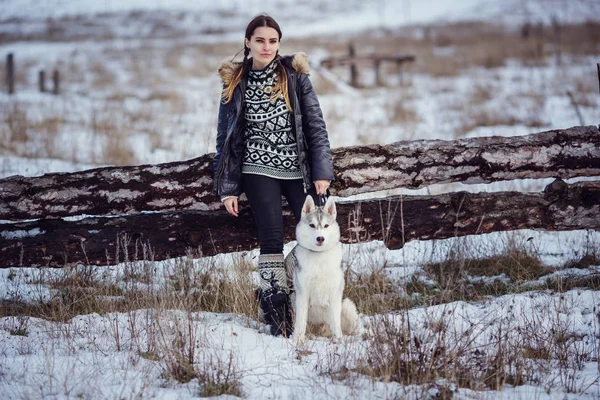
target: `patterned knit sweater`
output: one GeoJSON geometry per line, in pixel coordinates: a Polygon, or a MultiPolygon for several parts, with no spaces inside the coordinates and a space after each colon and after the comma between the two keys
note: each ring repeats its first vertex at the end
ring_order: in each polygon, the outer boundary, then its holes
{"type": "Polygon", "coordinates": [[[271,102],[270,98],[271,92],[277,80],[277,74],[275,70],[277,61],[273,60],[264,70],[250,70],[245,93],[245,150],[242,168],[242,173],[263,175],[280,179],[300,179],[302,175],[299,167],[297,145],[292,129],[291,114],[282,95],[271,102]]]}

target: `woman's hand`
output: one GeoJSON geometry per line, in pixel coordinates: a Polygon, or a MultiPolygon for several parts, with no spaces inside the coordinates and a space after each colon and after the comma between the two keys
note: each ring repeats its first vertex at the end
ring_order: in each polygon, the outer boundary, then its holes
{"type": "Polygon", "coordinates": [[[319,195],[324,195],[330,185],[330,181],[328,180],[315,180],[314,183],[316,190],[316,194],[319,195]]]}
{"type": "Polygon", "coordinates": [[[238,198],[233,196],[223,200],[223,203],[227,211],[232,215],[237,217],[238,215],[238,198]]]}

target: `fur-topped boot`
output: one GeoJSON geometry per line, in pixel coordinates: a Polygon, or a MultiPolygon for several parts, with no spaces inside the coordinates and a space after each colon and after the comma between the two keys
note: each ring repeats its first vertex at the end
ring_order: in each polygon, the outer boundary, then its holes
{"type": "Polygon", "coordinates": [[[283,254],[268,254],[259,256],[258,268],[260,277],[260,287],[257,294],[260,306],[265,315],[266,323],[270,325],[271,334],[275,336],[281,335],[288,337],[292,334],[293,330],[289,292],[288,279],[285,268],[283,254]]]}

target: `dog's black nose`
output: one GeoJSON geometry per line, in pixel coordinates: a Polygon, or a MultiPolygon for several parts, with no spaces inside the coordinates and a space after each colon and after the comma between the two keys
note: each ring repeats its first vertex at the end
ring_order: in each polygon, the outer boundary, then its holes
{"type": "Polygon", "coordinates": [[[318,243],[323,243],[325,239],[325,238],[321,236],[322,237],[317,237],[316,239],[318,243]]]}

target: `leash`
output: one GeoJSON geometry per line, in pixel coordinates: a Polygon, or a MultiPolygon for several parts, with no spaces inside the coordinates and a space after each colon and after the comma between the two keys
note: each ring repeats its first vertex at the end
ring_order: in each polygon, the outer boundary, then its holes
{"type": "Polygon", "coordinates": [[[316,200],[316,205],[319,207],[323,207],[325,204],[327,199],[325,195],[321,194],[319,196],[318,194],[316,200]]]}
{"type": "Polygon", "coordinates": [[[330,194],[329,188],[328,187],[325,194],[322,194],[316,195],[316,205],[319,207],[324,207],[325,204],[330,194]]]}

